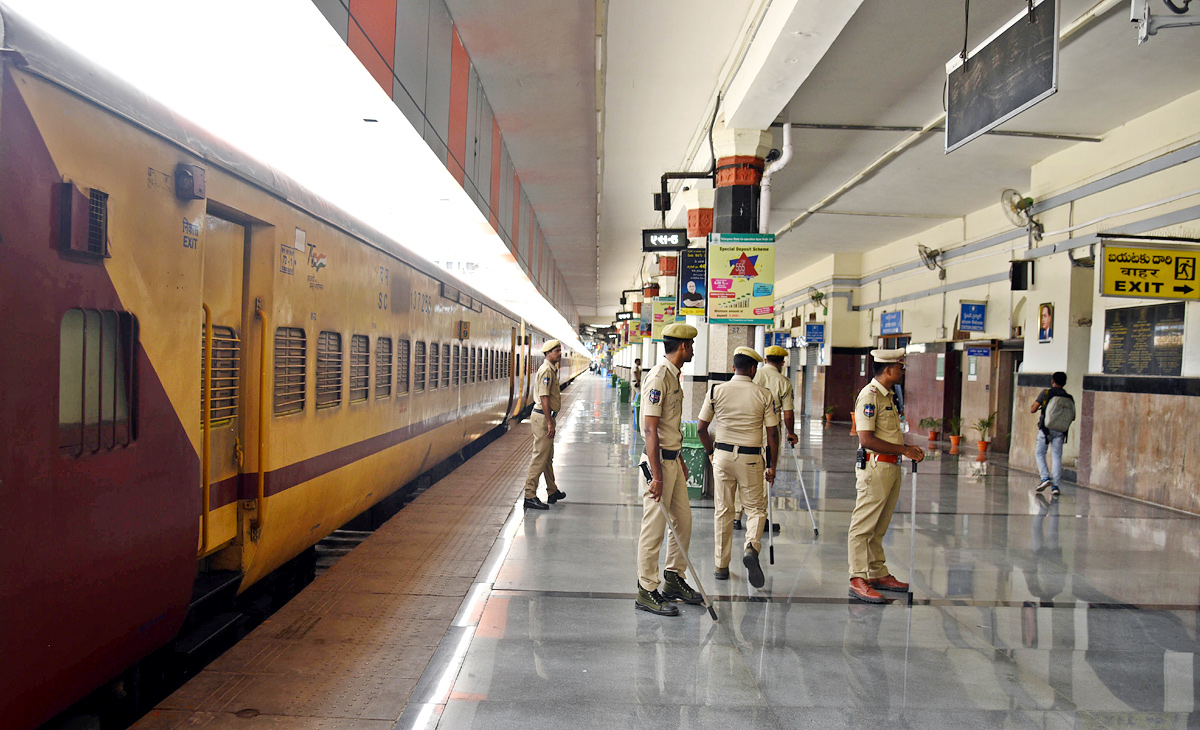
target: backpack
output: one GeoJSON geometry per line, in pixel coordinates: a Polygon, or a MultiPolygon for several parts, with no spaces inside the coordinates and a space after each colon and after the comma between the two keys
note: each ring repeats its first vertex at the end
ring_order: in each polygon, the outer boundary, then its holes
{"type": "Polygon", "coordinates": [[[1049,399],[1046,405],[1043,422],[1046,429],[1065,433],[1076,418],[1076,412],[1074,400],[1070,395],[1058,395],[1049,399]]]}

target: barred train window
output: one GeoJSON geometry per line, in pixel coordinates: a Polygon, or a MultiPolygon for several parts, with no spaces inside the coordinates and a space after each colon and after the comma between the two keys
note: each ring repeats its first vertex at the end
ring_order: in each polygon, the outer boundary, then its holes
{"type": "MultiPolygon", "coordinates": [[[[213,348],[209,402],[211,426],[223,425],[232,421],[237,416],[240,341],[233,328],[213,325],[213,348]]],[[[205,395],[203,384],[206,340],[202,326],[201,341],[201,409],[205,395]]]]}
{"type": "Polygon", "coordinates": [[[442,375],[442,387],[448,388],[450,384],[450,344],[444,344],[442,354],[443,354],[442,375]]]}
{"type": "Polygon", "coordinates": [[[426,343],[419,341],[415,343],[414,366],[414,392],[423,392],[426,387],[426,343]]]}
{"type": "Polygon", "coordinates": [[[460,366],[460,349],[459,345],[453,345],[453,360],[451,369],[453,376],[453,383],[456,387],[460,382],[459,372],[460,366]]]}
{"type": "Polygon", "coordinates": [[[435,390],[438,388],[440,368],[440,349],[438,343],[430,343],[429,348],[429,371],[428,386],[429,390],[435,390]]]}
{"type": "Polygon", "coordinates": [[[342,400],[343,360],[342,338],[339,333],[324,331],[319,333],[317,356],[316,385],[316,408],[324,408],[340,406],[342,400]]]}
{"type": "Polygon", "coordinates": [[[476,382],[478,378],[478,373],[477,348],[471,346],[470,353],[469,378],[472,383],[476,382]]]}
{"type": "Polygon", "coordinates": [[[71,309],[64,313],[60,329],[59,449],[61,454],[79,457],[129,445],[136,437],[136,401],[133,396],[136,391],[136,374],[135,369],[138,334],[137,319],[130,313],[90,309],[71,309]]]}
{"type": "Polygon", "coordinates": [[[376,377],[375,392],[376,398],[385,398],[390,397],[392,390],[392,339],[380,337],[377,341],[376,348],[376,377]]]}
{"type": "Polygon", "coordinates": [[[397,341],[396,366],[396,376],[397,392],[402,395],[409,393],[409,366],[410,344],[409,340],[402,339],[397,341]]]}
{"type": "Polygon", "coordinates": [[[275,334],[274,353],[274,415],[279,416],[302,412],[306,404],[306,334],[303,329],[290,327],[278,327],[275,334]]]}
{"type": "Polygon", "coordinates": [[[370,359],[369,338],[364,335],[352,335],[350,355],[349,397],[351,403],[364,401],[368,398],[370,379],[370,359]]]}

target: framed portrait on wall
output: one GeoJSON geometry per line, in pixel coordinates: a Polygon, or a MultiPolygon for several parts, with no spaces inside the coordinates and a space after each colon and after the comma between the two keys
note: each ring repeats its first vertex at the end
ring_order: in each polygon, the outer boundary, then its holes
{"type": "Polygon", "coordinates": [[[1054,317],[1054,303],[1043,303],[1039,305],[1038,314],[1039,319],[1038,340],[1039,343],[1047,343],[1053,341],[1054,317]]]}

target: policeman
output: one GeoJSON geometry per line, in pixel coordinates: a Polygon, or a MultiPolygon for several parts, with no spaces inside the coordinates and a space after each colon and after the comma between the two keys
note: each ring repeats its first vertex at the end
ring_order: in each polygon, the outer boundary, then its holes
{"type": "Polygon", "coordinates": [[[558,364],[561,358],[562,350],[560,341],[551,339],[541,347],[545,357],[535,377],[534,397],[537,403],[533,408],[530,421],[535,438],[532,459],[525,486],[524,508],[548,510],[550,506],[536,497],[540,476],[544,473],[547,486],[548,503],[553,504],[566,497],[565,492],[557,488],[553,469],[554,439],[556,428],[556,416],[561,404],[558,364]]]}
{"type": "Polygon", "coordinates": [[[902,472],[900,461],[905,456],[917,462],[923,461],[924,453],[918,446],[905,446],[900,419],[894,397],[894,387],[903,380],[905,349],[872,350],[874,379],[858,394],[855,409],[855,422],[861,446],[859,462],[856,466],[856,501],[850,520],[848,543],[850,582],[849,597],[870,603],[881,603],[885,600],[878,590],[906,592],[909,586],[892,576],[886,567],[882,540],[888,528],[899,495],[902,472]]]}
{"type": "Polygon", "coordinates": [[[739,493],[747,515],[747,528],[743,559],[752,586],[761,588],[765,581],[759,560],[765,517],[766,499],[764,484],[764,463],[766,480],[773,482],[779,450],[779,422],[771,392],[753,382],[760,355],[750,347],[737,347],[733,360],[735,374],[729,382],[716,384],[710,388],[699,415],[698,435],[713,463],[716,508],[714,526],[716,579],[728,580],[731,552],[734,493],[739,493]],[[715,442],[709,431],[709,423],[715,423],[720,441],[715,442]],[[763,453],[764,428],[767,436],[768,456],[763,453]]]}
{"type": "MultiPolygon", "coordinates": [[[[783,347],[775,345],[767,348],[764,366],[757,369],[754,379],[755,384],[765,388],[772,394],[776,411],[785,430],[788,443],[794,446],[798,441],[794,426],[794,388],[791,382],[782,372],[788,353],[783,347]]],[[[780,525],[776,523],[769,526],[777,535],[780,531],[780,525]]]]}
{"type": "Polygon", "coordinates": [[[669,601],[676,600],[698,605],[703,603],[703,597],[685,582],[685,577],[692,520],[687,488],[688,469],[680,456],[682,445],[681,425],[683,402],[680,374],[683,364],[692,360],[696,327],[682,323],[671,323],[662,330],[665,356],[642,380],[644,397],[641,414],[641,428],[646,450],[639,464],[646,486],[643,496],[643,513],[638,546],[638,595],[635,601],[635,609],[666,616],[678,616],[678,609],[669,601]],[[662,593],[657,573],[658,558],[669,516],[676,539],[668,541],[662,593]]]}

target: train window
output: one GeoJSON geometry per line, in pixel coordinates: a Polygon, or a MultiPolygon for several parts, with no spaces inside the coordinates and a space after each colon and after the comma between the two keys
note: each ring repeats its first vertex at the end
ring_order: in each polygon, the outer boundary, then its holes
{"type": "Polygon", "coordinates": [[[280,416],[304,411],[306,400],[306,334],[303,329],[288,327],[278,327],[275,334],[274,353],[274,415],[280,416]]]}
{"type": "Polygon", "coordinates": [[[342,398],[343,362],[343,348],[341,334],[322,330],[319,334],[317,353],[316,384],[316,408],[327,408],[340,406],[342,398]]]}
{"type": "Polygon", "coordinates": [[[391,338],[378,337],[376,345],[376,373],[375,392],[376,398],[385,398],[390,397],[392,390],[392,342],[391,338]]]}
{"type": "Polygon", "coordinates": [[[364,401],[368,398],[370,382],[370,359],[369,338],[364,335],[352,335],[350,354],[349,399],[351,403],[364,401]]]}
{"type": "Polygon", "coordinates": [[[430,343],[429,347],[430,351],[429,358],[429,390],[434,390],[438,389],[440,368],[440,349],[438,343],[430,343]]]}
{"type": "Polygon", "coordinates": [[[469,376],[470,382],[477,382],[478,374],[477,349],[471,346],[470,351],[469,376]]]}
{"type": "Polygon", "coordinates": [[[450,368],[451,364],[450,359],[450,345],[444,343],[442,353],[443,357],[442,368],[442,387],[447,389],[450,385],[450,368]]]}
{"type": "Polygon", "coordinates": [[[136,392],[135,367],[138,342],[136,318],[127,312],[72,309],[65,312],[60,327],[59,452],[73,457],[128,446],[136,436],[133,409],[136,402],[131,395],[136,392]]]}
{"type": "Polygon", "coordinates": [[[409,393],[409,366],[410,344],[409,340],[401,339],[397,342],[396,365],[396,381],[398,394],[403,395],[409,393]]]}
{"type": "MultiPolygon", "coordinates": [[[[237,416],[240,341],[233,328],[213,325],[213,349],[209,398],[210,424],[213,426],[227,424],[237,416]]],[[[203,410],[204,389],[203,385],[205,352],[205,338],[202,328],[201,343],[201,406],[203,410]]]]}
{"type": "Polygon", "coordinates": [[[426,385],[426,343],[419,341],[415,345],[414,364],[414,392],[424,392],[426,385]]]}
{"type": "Polygon", "coordinates": [[[453,384],[457,387],[460,383],[460,349],[459,345],[453,345],[453,360],[451,369],[452,371],[453,384]]]}
{"type": "Polygon", "coordinates": [[[465,386],[469,381],[470,360],[469,353],[469,347],[464,345],[463,350],[461,366],[461,381],[465,386]]]}

